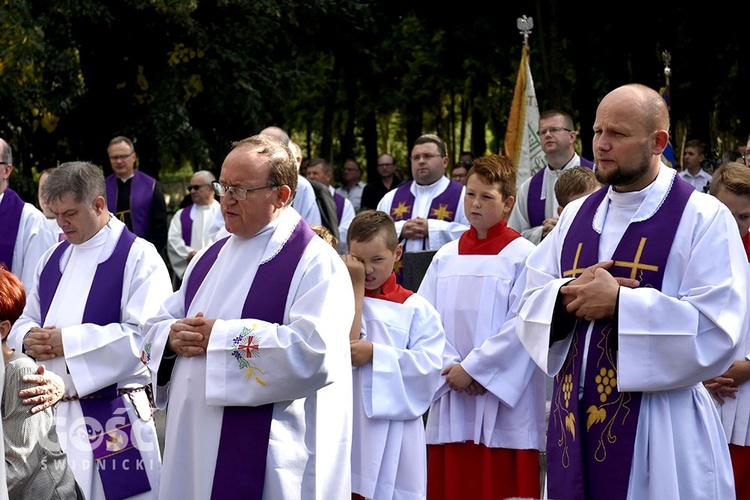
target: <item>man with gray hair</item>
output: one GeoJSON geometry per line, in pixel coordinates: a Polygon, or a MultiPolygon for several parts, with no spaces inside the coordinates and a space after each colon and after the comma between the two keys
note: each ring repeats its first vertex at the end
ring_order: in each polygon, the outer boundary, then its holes
{"type": "Polygon", "coordinates": [[[156,403],[160,409],[168,405],[161,500],[236,498],[241,491],[243,498],[339,500],[351,499],[352,375],[349,334],[354,315],[354,293],[346,266],[333,247],[315,234],[291,204],[297,185],[298,173],[289,147],[271,136],[260,134],[235,143],[223,163],[216,187],[229,234],[201,251],[189,262],[181,288],[165,301],[159,314],[145,323],[143,357],[156,381],[156,403]]]}
{"type": "Polygon", "coordinates": [[[167,253],[174,275],[174,289],[179,288],[187,265],[196,253],[212,241],[209,232],[210,225],[216,216],[221,216],[221,207],[214,195],[214,188],[212,183],[216,180],[214,174],[207,170],[200,170],[192,175],[188,189],[192,203],[176,212],[171,220],[168,234],[167,253]]]}
{"type": "Polygon", "coordinates": [[[16,192],[9,187],[9,178],[13,169],[13,158],[11,146],[0,137],[0,263],[4,263],[5,268],[12,272],[21,279],[28,290],[33,286],[34,269],[39,259],[45,251],[52,243],[45,228],[45,218],[41,211],[31,204],[24,202],[16,192]]]}
{"type": "Polygon", "coordinates": [[[42,195],[67,238],[45,252],[36,268],[35,285],[29,291],[24,311],[11,330],[8,341],[10,347],[19,349],[63,377],[66,395],[56,408],[56,427],[71,468],[87,499],[124,498],[153,499],[157,497],[161,467],[158,440],[148,395],[151,381],[148,370],[139,358],[141,350],[141,325],[158,311],[159,305],[173,292],[166,265],[152,244],[134,234],[108,211],[105,196],[105,182],[100,168],[88,162],[70,162],[61,165],[49,175],[42,188],[42,195]]]}
{"type": "MultiPolygon", "coordinates": [[[[301,148],[290,140],[288,133],[279,127],[275,126],[270,126],[261,130],[260,134],[272,136],[282,142],[289,147],[293,154],[298,175],[296,192],[293,196],[292,205],[299,214],[307,221],[310,226],[323,225],[321,212],[318,204],[316,200],[316,193],[311,183],[303,176],[299,174],[299,169],[301,164],[302,158],[301,148]]],[[[227,235],[227,232],[223,230],[224,221],[220,214],[214,220],[210,229],[210,234],[213,241],[227,235]]]]}

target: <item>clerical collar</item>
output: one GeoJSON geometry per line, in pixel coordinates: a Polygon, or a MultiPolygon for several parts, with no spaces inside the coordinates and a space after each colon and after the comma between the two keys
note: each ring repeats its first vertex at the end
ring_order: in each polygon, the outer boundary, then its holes
{"type": "Polygon", "coordinates": [[[134,173],[128,177],[124,179],[117,177],[118,180],[123,183],[127,183],[126,182],[134,177],[134,173]]]}
{"type": "Polygon", "coordinates": [[[560,168],[553,168],[548,162],[548,168],[553,171],[560,172],[568,168],[569,167],[576,166],[580,163],[580,159],[577,163],[576,160],[575,162],[577,154],[574,152],[573,156],[560,168]]]}

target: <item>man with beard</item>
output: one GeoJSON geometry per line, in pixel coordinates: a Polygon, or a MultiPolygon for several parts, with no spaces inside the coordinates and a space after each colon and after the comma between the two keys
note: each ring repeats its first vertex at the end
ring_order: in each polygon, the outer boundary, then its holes
{"type": "Polygon", "coordinates": [[[538,244],[556,224],[558,219],[556,210],[558,206],[554,190],[555,184],[561,173],[576,166],[593,167],[593,163],[577,154],[574,147],[577,136],[571,116],[566,112],[558,110],[547,110],[540,115],[538,132],[542,148],[546,156],[547,167],[540,170],[522,183],[518,191],[515,205],[508,220],[508,226],[516,230],[533,243],[538,244]]]}
{"type": "Polygon", "coordinates": [[[703,382],[727,370],[747,324],[746,274],[747,258],[731,212],[715,198],[695,190],[660,160],[669,139],[669,113],[659,93],[638,83],[617,88],[602,99],[596,112],[593,145],[598,180],[609,187],[569,203],[554,228],[527,259],[527,282],[519,310],[518,335],[536,363],[554,379],[547,443],[548,498],[735,498],[732,467],[724,430],[703,382]]]}

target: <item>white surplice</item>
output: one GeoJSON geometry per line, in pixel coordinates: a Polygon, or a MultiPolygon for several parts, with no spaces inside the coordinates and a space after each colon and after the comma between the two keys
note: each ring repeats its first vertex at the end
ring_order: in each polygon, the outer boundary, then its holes
{"type": "MultiPolygon", "coordinates": [[[[661,498],[734,498],[732,467],[723,428],[711,397],[701,382],[724,373],[730,364],[747,322],[747,258],[733,218],[728,209],[713,197],[696,191],[691,195],[678,226],[665,268],[662,289],[620,287],[618,307],[618,390],[643,392],[637,428],[633,460],[628,488],[628,499],[661,498]]],[[[566,207],[557,225],[527,259],[527,282],[518,317],[518,334],[537,364],[551,376],[559,372],[572,340],[571,334],[549,347],[553,310],[561,287],[570,278],[561,278],[560,257],[565,236],[584,199],[579,199],[566,207]]],[[[610,188],[594,217],[593,228],[600,233],[599,261],[609,260],[629,222],[650,218],[665,200],[675,174],[673,170],[663,165],[657,179],[641,192],[617,193],[610,188]]]]}
{"type": "Polygon", "coordinates": [[[63,240],[65,236],[65,234],[58,224],[55,218],[45,218],[44,225],[47,232],[47,248],[48,248],[63,240]]]}
{"type": "MultiPolygon", "coordinates": [[[[64,252],[60,261],[62,276],[43,325],[42,324],[38,286],[30,290],[24,312],[12,329],[8,342],[11,347],[21,350],[23,337],[31,327],[53,325],[61,329],[64,355],[41,363],[64,379],[66,396],[87,395],[113,384],[121,388],[143,386],[151,382],[148,370],[139,359],[142,342],[140,326],[158,311],[159,305],[171,294],[172,288],[166,265],[151,243],[139,237],[134,241],[125,264],[121,305],[121,322],[101,326],[89,323],[81,324],[86,303],[97,265],[110,257],[125,225],[112,216],[107,225],[89,240],[79,245],[72,245],[64,252]]],[[[88,500],[104,500],[104,494],[85,429],[79,401],[59,402],[55,411],[57,432],[76,479],[88,500]]],[[[123,397],[152,490],[131,498],[141,500],[156,498],[160,475],[160,453],[156,430],[145,390],[123,397]],[[141,419],[133,403],[137,406],[141,419]]],[[[45,252],[36,269],[36,279],[54,250],[56,246],[45,252]]]]}
{"type": "Polygon", "coordinates": [[[215,217],[222,217],[220,203],[214,199],[207,205],[193,204],[177,211],[172,218],[169,227],[167,245],[167,254],[176,277],[182,279],[188,262],[186,257],[194,250],[199,250],[212,242],[209,232],[209,228],[215,217]],[[186,244],[182,234],[182,221],[181,217],[184,210],[189,210],[192,221],[190,246],[186,244]]]}
{"type": "Polygon", "coordinates": [[[545,439],[545,375],[532,360],[516,335],[516,309],[524,288],[523,271],[526,258],[535,248],[531,242],[519,237],[512,241],[497,255],[458,255],[458,239],[446,245],[436,253],[419,288],[419,293],[435,306],[440,313],[446,334],[446,347],[443,357],[443,368],[459,363],[471,377],[487,389],[487,394],[472,396],[451,390],[443,377],[428,414],[427,427],[427,444],[459,443],[468,441],[494,448],[543,450],[545,439]]]}
{"type": "MultiPolygon", "coordinates": [[[[536,245],[542,240],[543,226],[531,226],[528,207],[529,189],[533,176],[525,180],[518,189],[514,206],[508,220],[508,226],[516,230],[524,237],[536,245]]],[[[581,165],[580,155],[574,153],[573,158],[560,169],[552,169],[545,165],[542,183],[541,197],[544,201],[544,219],[557,217],[557,210],[559,205],[554,189],[558,178],[565,171],[581,165]]]]}
{"type": "MultiPolygon", "coordinates": [[[[21,279],[27,291],[34,286],[36,264],[52,243],[51,239],[46,229],[45,222],[45,217],[42,212],[30,203],[24,203],[13,250],[13,257],[12,266],[4,266],[7,268],[12,267],[10,270],[21,279]]],[[[6,192],[2,192],[0,197],[1,204],[6,192]]],[[[0,238],[7,238],[12,235],[0,235],[0,238]]]]}
{"type": "MultiPolygon", "coordinates": [[[[344,201],[344,205],[338,227],[339,231],[339,238],[338,251],[343,255],[348,253],[347,236],[349,227],[356,214],[353,204],[348,198],[342,196],[344,201]]],[[[336,191],[332,186],[328,186],[329,190],[333,196],[336,191]]]]}
{"type": "MultiPolygon", "coordinates": [[[[746,381],[738,386],[738,391],[734,394],[735,398],[724,397],[724,401],[721,405],[715,400],[724,428],[729,443],[740,446],[750,446],[750,381],[746,381]]],[[[750,329],[745,329],[741,339],[740,345],[735,356],[735,360],[750,361],[750,329]]],[[[750,264],[748,268],[750,273],[750,264]]],[[[748,295],[750,298],[750,289],[748,295]]]]}
{"type": "Polygon", "coordinates": [[[424,499],[426,495],[426,449],[423,416],[439,383],[442,364],[441,358],[445,342],[445,336],[438,312],[421,296],[413,294],[401,304],[370,297],[364,299],[362,315],[362,339],[373,343],[373,361],[354,368],[354,415],[352,457],[352,492],[358,493],[369,499],[382,500],[413,500],[424,499]]]}
{"type": "MultiPolygon", "coordinates": [[[[176,320],[203,312],[205,318],[215,318],[206,355],[188,358],[178,356],[168,385],[156,388],[157,407],[168,408],[160,500],[210,499],[218,449],[224,406],[253,406],[274,403],[265,475],[264,500],[290,498],[328,500],[350,500],[350,465],[352,418],[352,376],[349,334],[354,312],[354,296],[348,270],[335,250],[320,238],[312,238],[300,259],[291,282],[282,324],[270,324],[253,318],[241,319],[243,305],[260,263],[267,261],[279,251],[300,219],[299,213],[288,207],[277,219],[251,238],[230,236],[194,297],[188,311],[184,311],[185,289],[195,266],[208,249],[203,249],[190,262],[181,288],[165,302],[161,311],[145,325],[144,356],[155,378],[159,369],[171,325],[176,320]],[[249,377],[232,354],[232,342],[244,327],[254,328],[259,355],[252,357],[253,376],[249,377]]],[[[250,434],[247,439],[238,438],[238,446],[254,446],[250,434]]],[[[254,464],[238,464],[237,475],[254,464]]]]}
{"type": "MultiPolygon", "coordinates": [[[[403,242],[403,249],[407,252],[427,250],[437,250],[448,242],[459,238],[461,234],[469,228],[469,222],[465,215],[464,204],[465,186],[462,190],[454,216],[453,222],[429,218],[431,204],[434,198],[443,193],[451,181],[451,180],[444,176],[437,181],[430,185],[420,185],[415,182],[411,183],[411,192],[414,196],[414,205],[411,212],[411,218],[421,217],[428,220],[428,239],[408,239],[403,242]]],[[[382,211],[392,216],[391,208],[397,189],[393,189],[384,195],[378,204],[377,210],[382,211]]],[[[397,234],[400,235],[406,220],[395,222],[397,234]]]]}

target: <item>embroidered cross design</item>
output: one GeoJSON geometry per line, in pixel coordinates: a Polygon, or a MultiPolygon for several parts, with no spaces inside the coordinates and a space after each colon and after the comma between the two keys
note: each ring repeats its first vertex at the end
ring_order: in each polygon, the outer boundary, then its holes
{"type": "Polygon", "coordinates": [[[642,236],[634,259],[632,262],[624,261],[615,261],[614,265],[621,267],[631,268],[630,275],[630,279],[636,279],[636,275],[639,270],[645,270],[657,272],[660,266],[639,263],[647,240],[647,238],[642,236]]]}
{"type": "Polygon", "coordinates": [[[448,204],[439,204],[439,208],[435,209],[432,209],[430,216],[438,220],[445,220],[453,217],[452,216],[453,212],[448,210],[448,204]]]}
{"type": "Polygon", "coordinates": [[[411,211],[411,206],[406,205],[406,202],[402,201],[403,202],[399,202],[398,206],[392,209],[392,214],[395,220],[401,220],[405,215],[411,211]]]}
{"type": "Polygon", "coordinates": [[[245,344],[241,344],[237,347],[245,351],[245,357],[248,358],[252,357],[255,353],[253,351],[259,349],[259,345],[256,343],[252,343],[255,337],[251,335],[249,335],[245,344]]]}
{"type": "Polygon", "coordinates": [[[107,434],[106,438],[106,444],[105,444],[107,451],[114,452],[119,451],[125,447],[125,437],[124,433],[118,430],[115,430],[107,434]]]}
{"type": "Polygon", "coordinates": [[[260,358],[260,345],[261,337],[252,334],[257,327],[255,324],[250,328],[244,327],[238,336],[232,339],[231,351],[231,355],[237,360],[239,368],[246,370],[246,378],[249,379],[254,376],[255,381],[262,385],[266,385],[265,381],[258,375],[253,375],[256,370],[260,374],[266,373],[261,368],[250,363],[250,358],[260,358]]]}
{"type": "Polygon", "coordinates": [[[582,248],[583,242],[580,242],[577,247],[573,265],[573,268],[563,273],[563,277],[569,277],[577,278],[577,275],[581,275],[587,268],[578,268],[578,263],[582,248]]]}

